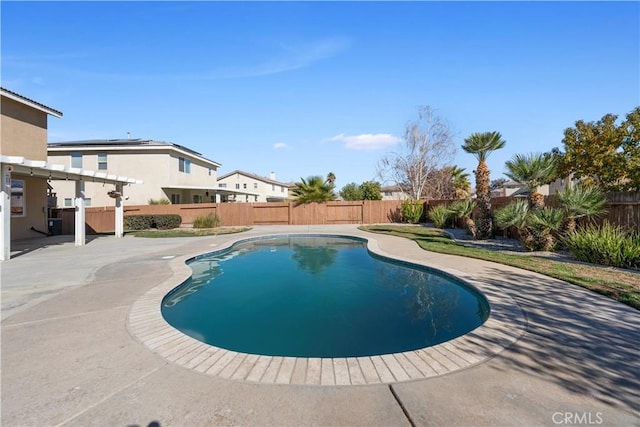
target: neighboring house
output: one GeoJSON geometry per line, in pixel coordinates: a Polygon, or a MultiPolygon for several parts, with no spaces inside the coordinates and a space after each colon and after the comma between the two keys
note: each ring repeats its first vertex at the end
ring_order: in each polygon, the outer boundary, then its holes
{"type": "MultiPolygon", "coordinates": [[[[522,184],[515,181],[506,181],[502,186],[502,187],[492,191],[492,196],[497,197],[525,197],[529,195],[529,190],[522,184]]],[[[543,185],[538,187],[537,191],[544,196],[548,196],[550,193],[550,185],[543,185]]]]}
{"type": "Polygon", "coordinates": [[[236,191],[240,193],[224,196],[222,201],[248,202],[272,202],[285,201],[289,199],[289,189],[292,184],[276,181],[275,173],[271,172],[269,178],[239,170],[236,170],[218,177],[218,187],[222,189],[236,191]]]}
{"type": "Polygon", "coordinates": [[[381,187],[382,200],[404,200],[408,198],[407,193],[403,191],[399,185],[394,185],[390,186],[381,187]]]}
{"type": "MultiPolygon", "coordinates": [[[[221,164],[204,157],[199,153],[186,147],[170,142],[157,141],[149,139],[104,139],[100,140],[73,141],[50,143],[48,147],[48,157],[51,161],[78,168],[92,168],[112,174],[129,176],[134,175],[145,182],[125,190],[125,196],[128,205],[147,205],[151,199],[158,201],[164,198],[174,204],[207,203],[220,201],[222,196],[227,196],[229,192],[218,190],[217,170],[221,164]]],[[[107,192],[113,189],[88,182],[85,187],[85,192],[92,206],[103,206],[110,203],[107,192]]],[[[73,187],[64,183],[56,183],[55,188],[59,207],[69,207],[72,201],[73,187]]]]}
{"type": "MultiPolygon", "coordinates": [[[[1,171],[0,196],[0,214],[2,222],[0,229],[0,260],[10,259],[11,240],[39,237],[49,232],[49,227],[53,220],[49,218],[50,208],[54,207],[49,202],[55,199],[49,191],[58,178],[67,180],[72,189],[70,195],[76,208],[76,245],[85,245],[84,210],[84,195],[81,190],[82,182],[89,179],[121,188],[125,184],[138,182],[133,179],[98,173],[93,171],[76,169],[57,164],[47,163],[48,116],[62,118],[61,112],[14,92],[0,87],[0,167],[1,171]]],[[[120,198],[111,199],[110,205],[116,204],[116,224],[121,225],[123,216],[120,198]]],[[[121,237],[122,229],[116,225],[116,236],[121,237]]]]}

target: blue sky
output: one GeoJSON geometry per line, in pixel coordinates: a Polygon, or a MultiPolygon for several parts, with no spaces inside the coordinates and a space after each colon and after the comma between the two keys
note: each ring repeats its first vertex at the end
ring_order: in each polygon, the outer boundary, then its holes
{"type": "Polygon", "coordinates": [[[452,127],[457,153],[452,163],[472,172],[478,162],[459,147],[472,132],[500,131],[508,144],[487,159],[494,179],[502,176],[505,162],[516,153],[543,152],[562,145],[563,130],[579,119],[593,121],[610,112],[623,117],[640,103],[640,2],[126,2],[1,2],[2,86],[64,112],[63,119],[49,119],[49,142],[101,138],[149,138],[183,144],[222,164],[219,175],[238,169],[267,176],[272,170],[281,182],[335,172],[338,189],[348,183],[375,179],[376,164],[386,152],[399,150],[406,123],[416,118],[419,106],[429,105],[452,127]]]}

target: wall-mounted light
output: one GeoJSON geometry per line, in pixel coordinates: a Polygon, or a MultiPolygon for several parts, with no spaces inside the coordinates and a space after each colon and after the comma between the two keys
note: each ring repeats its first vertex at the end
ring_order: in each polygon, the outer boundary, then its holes
{"type": "Polygon", "coordinates": [[[33,171],[31,168],[30,172],[30,176],[33,176],[33,171]]]}

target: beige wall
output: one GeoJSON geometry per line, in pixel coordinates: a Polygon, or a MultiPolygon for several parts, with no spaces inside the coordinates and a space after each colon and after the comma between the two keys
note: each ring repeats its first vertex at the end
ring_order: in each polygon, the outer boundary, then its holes
{"type": "MultiPolygon", "coordinates": [[[[144,184],[132,184],[124,187],[125,205],[146,205],[150,199],[171,199],[171,194],[180,194],[180,203],[192,203],[194,193],[200,195],[203,201],[209,201],[211,196],[206,196],[206,190],[163,189],[173,186],[192,186],[216,188],[217,172],[213,166],[209,176],[209,165],[191,157],[191,173],[179,172],[179,157],[189,157],[168,151],[137,150],[110,152],[106,150],[84,151],[83,158],[83,169],[143,180],[144,184]],[[100,153],[107,153],[107,170],[98,170],[98,157],[100,153]]],[[[91,206],[113,206],[115,201],[107,195],[108,191],[116,189],[114,185],[105,184],[88,181],[85,185],[85,196],[91,199],[91,206]]],[[[65,207],[65,199],[73,199],[75,195],[75,187],[73,182],[63,181],[53,181],[52,185],[58,197],[58,207],[65,207]]],[[[74,150],[64,151],[49,151],[49,162],[67,166],[71,166],[71,154],[74,150]]]]}
{"type": "MultiPolygon", "coordinates": [[[[267,202],[268,197],[282,198],[287,199],[288,197],[288,188],[282,184],[275,184],[275,190],[273,187],[273,183],[262,181],[253,177],[247,176],[241,173],[235,173],[217,182],[226,184],[226,189],[231,190],[236,190],[253,193],[258,193],[257,199],[256,201],[256,196],[249,196],[249,202],[267,202]]],[[[246,201],[246,195],[237,195],[237,201],[242,202],[246,201]]]]}
{"type": "Polygon", "coordinates": [[[0,111],[2,112],[0,126],[0,154],[8,156],[19,156],[34,160],[47,160],[47,114],[6,97],[1,97],[0,111]]]}
{"type": "Polygon", "coordinates": [[[24,191],[25,203],[25,216],[12,216],[11,221],[11,240],[38,237],[43,236],[36,232],[29,230],[33,227],[44,232],[48,232],[47,223],[47,180],[45,179],[13,174],[12,179],[25,181],[24,191]]]}

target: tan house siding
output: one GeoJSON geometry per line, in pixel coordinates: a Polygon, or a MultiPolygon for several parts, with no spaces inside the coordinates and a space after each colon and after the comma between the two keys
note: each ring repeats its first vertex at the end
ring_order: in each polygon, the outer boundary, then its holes
{"type": "Polygon", "coordinates": [[[38,236],[39,234],[31,230],[31,227],[43,232],[47,232],[47,180],[26,176],[14,175],[11,179],[24,181],[24,216],[12,216],[11,221],[11,239],[17,239],[32,238],[38,236]]]}
{"type": "Polygon", "coordinates": [[[274,179],[259,176],[241,171],[234,171],[219,178],[218,185],[223,184],[226,189],[252,193],[251,195],[238,195],[235,201],[242,202],[265,202],[279,199],[280,201],[289,199],[288,184],[279,182],[274,179]]]}
{"type": "Polygon", "coordinates": [[[31,108],[12,99],[2,96],[1,101],[0,110],[2,111],[0,127],[0,154],[7,156],[19,156],[35,160],[47,160],[47,113],[31,108]]]}
{"type": "MultiPolygon", "coordinates": [[[[47,112],[10,98],[4,94],[0,98],[0,154],[7,156],[16,156],[36,160],[47,161],[47,126],[48,116],[47,112]]],[[[31,230],[32,227],[43,232],[47,232],[47,180],[22,174],[13,173],[11,179],[24,182],[23,197],[24,214],[20,216],[12,215],[10,231],[12,240],[36,237],[40,234],[31,230]]]]}
{"type": "MultiPolygon", "coordinates": [[[[172,199],[172,195],[179,195],[180,203],[192,203],[195,195],[202,202],[209,202],[214,195],[212,190],[217,187],[217,166],[187,152],[176,151],[171,145],[148,146],[144,149],[126,148],[115,146],[94,146],[88,147],[83,145],[58,147],[53,143],[49,150],[49,162],[71,166],[71,156],[73,152],[82,152],[82,168],[140,179],[144,183],[124,187],[125,205],[147,205],[149,200],[172,199]],[[180,158],[189,161],[189,173],[180,170],[180,158]],[[106,169],[100,169],[98,155],[106,155],[106,169]],[[194,187],[188,189],[174,187],[194,187]]],[[[113,202],[106,193],[114,187],[88,181],[85,185],[85,196],[91,199],[90,206],[111,206],[113,202]]],[[[58,207],[65,207],[65,199],[69,200],[74,195],[74,184],[70,182],[56,181],[52,184],[58,196],[58,207]]]]}

